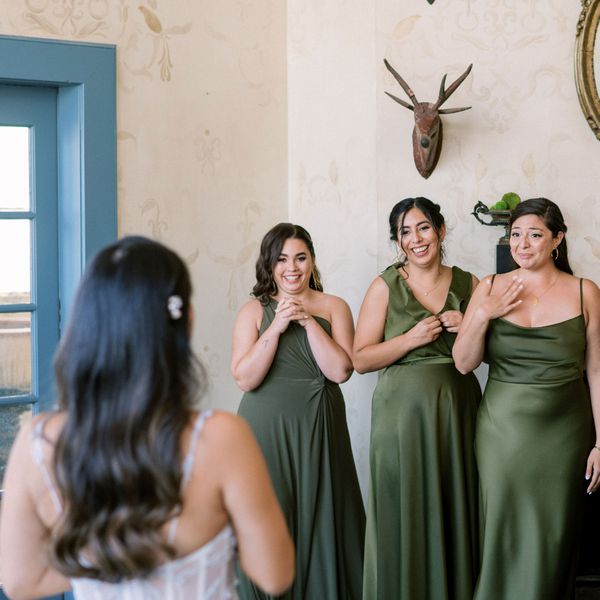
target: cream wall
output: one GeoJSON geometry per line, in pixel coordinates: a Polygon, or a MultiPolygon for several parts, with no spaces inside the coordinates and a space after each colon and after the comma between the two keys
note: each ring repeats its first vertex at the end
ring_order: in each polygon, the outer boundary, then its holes
{"type": "MultiPolygon", "coordinates": [[[[432,6],[425,1],[291,0],[202,0],[0,0],[0,33],[117,44],[118,53],[118,181],[120,234],[142,233],[164,240],[187,258],[195,284],[198,320],[194,343],[209,370],[212,384],[207,403],[235,411],[240,395],[228,375],[230,332],[234,315],[251,288],[258,241],[274,222],[290,219],[305,225],[313,236],[327,289],[347,299],[356,317],[362,297],[372,278],[393,259],[386,226],[388,211],[397,200],[410,195],[427,195],[441,204],[448,223],[447,259],[481,276],[494,270],[494,245],[501,231],[479,225],[469,213],[478,199],[490,204],[508,190],[526,197],[545,195],[557,201],[565,212],[572,263],[577,273],[600,281],[600,147],[581,114],[575,91],[573,69],[574,35],[580,4],[561,0],[436,0],[432,6]],[[428,180],[422,179],[413,165],[411,144],[412,114],[385,96],[384,89],[402,97],[403,92],[382,65],[386,56],[415,90],[419,100],[434,100],[444,71],[451,82],[473,61],[473,72],[446,106],[473,105],[472,110],[444,117],[444,145],[439,165],[428,180]]],[[[370,396],[376,377],[355,375],[344,387],[354,448],[364,491],[367,483],[370,396]]]]}
{"type": "Polygon", "coordinates": [[[212,378],[207,403],[236,411],[240,395],[229,375],[230,332],[234,316],[251,288],[258,240],[271,224],[287,218],[287,164],[286,19],[285,4],[276,0],[221,1],[211,0],[0,0],[0,33],[117,44],[118,209],[120,235],[138,233],[155,237],[174,247],[188,260],[195,288],[197,326],[194,335],[195,346],[212,378]]]}
{"type": "MultiPolygon", "coordinates": [[[[576,273],[600,281],[600,147],[582,115],[575,90],[573,64],[575,29],[580,9],[579,3],[560,0],[466,0],[462,1],[438,0],[431,6],[425,0],[327,1],[288,0],[289,192],[291,218],[307,225],[316,241],[318,256],[328,289],[348,299],[356,317],[361,298],[373,277],[394,259],[388,239],[387,218],[393,204],[406,196],[425,195],[441,204],[448,225],[447,260],[481,276],[495,270],[495,243],[502,233],[498,228],[483,227],[469,214],[478,200],[490,205],[508,191],[517,191],[522,197],[547,196],[561,205],[569,228],[570,253],[576,273]],[[386,97],[384,90],[404,98],[404,93],[382,64],[385,56],[402,74],[421,101],[435,101],[443,73],[448,72],[448,85],[473,62],[473,72],[447,103],[445,107],[473,106],[472,110],[444,117],[444,143],[439,165],[427,181],[415,169],[412,156],[412,113],[386,97]]],[[[351,433],[363,490],[368,478],[368,457],[370,394],[376,379],[355,374],[343,388],[349,407],[351,433]]]]}

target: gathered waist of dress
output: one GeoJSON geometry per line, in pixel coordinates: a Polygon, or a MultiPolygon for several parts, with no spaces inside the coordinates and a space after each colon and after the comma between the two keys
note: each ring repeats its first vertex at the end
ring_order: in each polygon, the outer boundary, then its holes
{"type": "Polygon", "coordinates": [[[454,365],[453,357],[445,356],[434,356],[430,357],[426,357],[407,359],[403,358],[389,366],[406,366],[429,365],[440,365],[445,364],[450,365],[454,365]]]}
{"type": "Polygon", "coordinates": [[[301,377],[283,373],[268,374],[270,375],[264,380],[269,382],[276,381],[284,381],[289,385],[313,385],[315,384],[319,386],[338,386],[338,384],[328,379],[322,374],[313,376],[301,377]]]}

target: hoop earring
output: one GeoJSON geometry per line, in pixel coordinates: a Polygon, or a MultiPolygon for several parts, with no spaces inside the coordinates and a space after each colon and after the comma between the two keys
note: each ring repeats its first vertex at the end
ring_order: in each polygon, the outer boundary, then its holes
{"type": "Polygon", "coordinates": [[[555,262],[558,259],[559,255],[558,247],[555,247],[552,252],[551,255],[555,262]]]}

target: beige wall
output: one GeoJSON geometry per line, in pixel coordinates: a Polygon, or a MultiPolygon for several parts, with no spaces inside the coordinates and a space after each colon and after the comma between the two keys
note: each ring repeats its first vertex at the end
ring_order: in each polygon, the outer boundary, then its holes
{"type": "MultiPolygon", "coordinates": [[[[406,196],[425,195],[441,204],[449,229],[446,246],[448,261],[482,276],[494,270],[494,246],[502,231],[482,226],[469,214],[478,200],[490,205],[508,191],[516,191],[524,198],[543,195],[555,200],[562,207],[567,221],[570,253],[576,273],[600,281],[600,147],[582,115],[575,90],[573,64],[575,31],[580,5],[559,0],[510,1],[438,0],[431,6],[424,0],[360,2],[312,2],[288,0],[288,54],[290,211],[294,219],[307,224],[316,241],[320,262],[328,288],[348,299],[356,315],[360,299],[373,277],[394,259],[388,239],[387,218],[393,203],[406,196]],[[447,103],[447,107],[473,105],[472,110],[444,117],[444,144],[439,164],[429,179],[423,179],[415,169],[412,156],[412,113],[387,98],[384,90],[404,98],[403,92],[382,64],[386,56],[411,85],[420,101],[436,100],[443,72],[451,83],[472,62],[474,71],[447,103]]],[[[370,394],[375,378],[356,375],[343,387],[349,406],[351,432],[363,490],[368,476],[368,458],[370,394]]]]}
{"type": "MultiPolygon", "coordinates": [[[[580,4],[561,0],[497,1],[405,0],[401,2],[342,0],[248,0],[242,3],[223,0],[87,0],[0,0],[0,33],[114,43],[118,45],[118,146],[120,234],[143,233],[165,240],[188,259],[197,291],[198,318],[195,345],[213,377],[208,403],[235,410],[239,397],[228,371],[231,323],[251,286],[258,241],[271,224],[286,218],[302,223],[312,232],[327,289],[344,297],[357,315],[363,294],[372,278],[393,259],[385,228],[389,209],[400,197],[425,194],[441,204],[449,226],[447,259],[481,276],[494,270],[494,245],[501,231],[479,225],[469,213],[478,199],[490,204],[508,190],[526,197],[545,195],[557,201],[564,210],[573,265],[578,273],[600,282],[600,146],[583,119],[575,93],[573,70],[574,34],[580,4]],[[403,92],[381,64],[386,56],[411,84],[420,100],[434,100],[444,71],[451,81],[473,61],[473,72],[447,106],[473,105],[472,110],[444,117],[444,146],[437,170],[425,181],[414,169],[411,146],[412,114],[385,96],[384,89],[402,97],[403,92]]],[[[345,387],[353,443],[364,490],[367,479],[370,396],[376,377],[354,375],[345,387]]]]}
{"type": "Polygon", "coordinates": [[[240,395],[229,375],[230,331],[234,315],[251,288],[257,242],[272,222],[287,219],[287,164],[286,19],[285,4],[276,0],[250,0],[245,2],[177,0],[0,0],[0,33],[117,44],[118,202],[120,235],[138,233],[155,237],[174,247],[189,263],[196,291],[197,327],[194,336],[195,347],[212,376],[208,403],[235,411],[240,395]]]}

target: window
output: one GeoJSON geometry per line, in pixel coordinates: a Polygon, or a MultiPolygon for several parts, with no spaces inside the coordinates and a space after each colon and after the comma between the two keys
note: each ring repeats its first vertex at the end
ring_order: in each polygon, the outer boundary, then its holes
{"type": "Polygon", "coordinates": [[[0,36],[0,56],[10,58],[0,62],[0,341],[9,345],[9,367],[4,367],[5,353],[0,346],[0,481],[8,447],[23,415],[50,407],[53,403],[51,367],[51,358],[71,305],[74,292],[86,262],[97,250],[117,238],[116,173],[115,46],[40,39],[0,36]],[[37,120],[33,106],[45,105],[43,116],[37,120]],[[28,114],[9,114],[12,105],[28,114]]]}
{"type": "Polygon", "coordinates": [[[0,488],[10,446],[22,420],[33,412],[51,405],[51,364],[52,354],[58,340],[58,251],[56,153],[56,89],[47,87],[0,86],[0,403],[0,488]]]}

